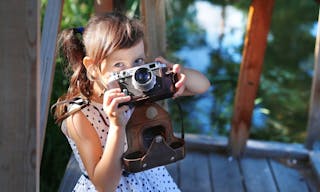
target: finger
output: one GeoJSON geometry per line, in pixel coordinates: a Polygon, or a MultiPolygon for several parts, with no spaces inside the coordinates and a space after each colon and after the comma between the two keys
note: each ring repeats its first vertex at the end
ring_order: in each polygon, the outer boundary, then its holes
{"type": "Polygon", "coordinates": [[[172,69],[174,73],[179,73],[177,74],[181,73],[181,65],[177,64],[174,64],[172,68],[174,69],[172,69]]]}
{"type": "Polygon", "coordinates": [[[175,83],[175,87],[178,88],[182,87],[185,83],[186,79],[186,76],[184,74],[180,74],[179,80],[175,83]]]}
{"type": "Polygon", "coordinates": [[[155,57],[155,61],[157,61],[161,63],[163,63],[167,65],[167,67],[172,68],[173,64],[168,61],[162,57],[160,56],[156,58],[155,57]]]}
{"type": "Polygon", "coordinates": [[[121,89],[119,88],[112,88],[114,89],[107,90],[104,94],[104,99],[103,97],[104,104],[107,104],[105,103],[111,99],[110,96],[115,93],[121,93],[121,89]]]}
{"type": "Polygon", "coordinates": [[[121,106],[120,108],[117,108],[117,110],[111,112],[111,115],[115,117],[116,116],[123,115],[127,114],[125,113],[130,109],[127,105],[123,105],[125,106],[121,106]]]}
{"type": "Polygon", "coordinates": [[[173,96],[174,99],[182,95],[185,89],[185,86],[184,86],[179,89],[178,90],[173,96]]]}
{"type": "Polygon", "coordinates": [[[164,63],[168,63],[167,62],[163,57],[159,56],[160,57],[155,58],[155,62],[156,61],[164,63]]]}
{"type": "Polygon", "coordinates": [[[111,93],[117,93],[121,92],[121,89],[119,88],[115,88],[107,90],[104,94],[104,96],[106,96],[111,93]]]}
{"type": "Polygon", "coordinates": [[[123,97],[117,97],[112,100],[109,106],[112,111],[118,110],[118,106],[120,103],[124,103],[130,101],[131,99],[131,97],[129,96],[125,96],[123,97]]]}
{"type": "Polygon", "coordinates": [[[110,105],[111,102],[114,98],[121,97],[125,96],[125,94],[121,92],[122,93],[110,93],[105,96],[104,103],[106,105],[110,105]]]}

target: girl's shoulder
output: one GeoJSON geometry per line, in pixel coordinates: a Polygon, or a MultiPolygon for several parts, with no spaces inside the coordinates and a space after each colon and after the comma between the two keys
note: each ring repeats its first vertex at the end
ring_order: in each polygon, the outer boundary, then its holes
{"type": "Polygon", "coordinates": [[[75,129],[79,127],[83,127],[78,125],[83,125],[90,124],[87,119],[83,112],[83,110],[89,107],[90,106],[90,102],[88,99],[80,97],[73,97],[75,98],[68,99],[66,102],[66,108],[65,119],[62,121],[61,128],[64,134],[69,137],[70,136],[69,131],[70,133],[70,129],[75,129]]]}
{"type": "Polygon", "coordinates": [[[69,132],[71,128],[71,130],[75,131],[78,135],[82,133],[84,134],[88,134],[88,127],[94,127],[107,126],[109,125],[108,120],[103,111],[102,104],[96,102],[81,98],[74,98],[68,105],[68,112],[69,114],[67,118],[62,122],[63,126],[61,127],[63,132],[68,136],[70,136],[69,132]]]}

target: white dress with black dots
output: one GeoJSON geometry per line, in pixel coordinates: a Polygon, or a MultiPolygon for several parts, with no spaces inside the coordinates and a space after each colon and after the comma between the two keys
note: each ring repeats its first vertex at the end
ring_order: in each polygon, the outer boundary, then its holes
{"type": "MultiPolygon", "coordinates": [[[[173,192],[180,191],[170,175],[164,166],[160,166],[155,168],[140,172],[136,173],[131,173],[126,176],[122,175],[119,183],[116,189],[116,192],[173,192]]],[[[104,147],[108,134],[109,127],[104,124],[110,125],[107,117],[103,111],[101,104],[93,102],[92,101],[89,105],[81,110],[91,123],[96,130],[100,138],[101,144],[104,149],[104,147]]],[[[67,136],[66,131],[66,126],[65,121],[62,124],[62,130],[65,134],[72,149],[76,159],[83,174],[81,176],[75,186],[73,191],[78,192],[91,192],[96,191],[94,186],[88,178],[87,173],[85,169],[76,146],[73,140],[67,136]]],[[[71,111],[73,107],[79,107],[76,105],[69,106],[71,111]]],[[[124,148],[127,148],[126,143],[124,148]]]]}

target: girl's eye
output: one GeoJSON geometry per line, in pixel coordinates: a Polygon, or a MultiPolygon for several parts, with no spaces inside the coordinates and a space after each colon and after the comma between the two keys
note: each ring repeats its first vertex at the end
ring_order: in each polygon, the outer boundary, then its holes
{"type": "Polygon", "coordinates": [[[117,68],[121,68],[125,65],[122,63],[117,63],[113,65],[113,66],[117,68]]]}
{"type": "Polygon", "coordinates": [[[144,63],[144,59],[142,58],[138,58],[140,59],[136,59],[134,62],[134,66],[137,66],[145,64],[144,63]]]}

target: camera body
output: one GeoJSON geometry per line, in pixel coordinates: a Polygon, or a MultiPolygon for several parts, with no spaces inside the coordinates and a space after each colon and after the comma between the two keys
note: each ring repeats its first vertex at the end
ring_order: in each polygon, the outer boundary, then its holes
{"type": "Polygon", "coordinates": [[[159,62],[150,63],[135,67],[120,71],[121,72],[115,72],[110,76],[109,83],[117,82],[122,91],[127,95],[131,96],[131,100],[127,103],[122,103],[122,105],[140,105],[147,102],[152,102],[161,100],[172,97],[175,92],[175,84],[178,80],[176,74],[171,71],[169,71],[167,65],[159,62]]]}

